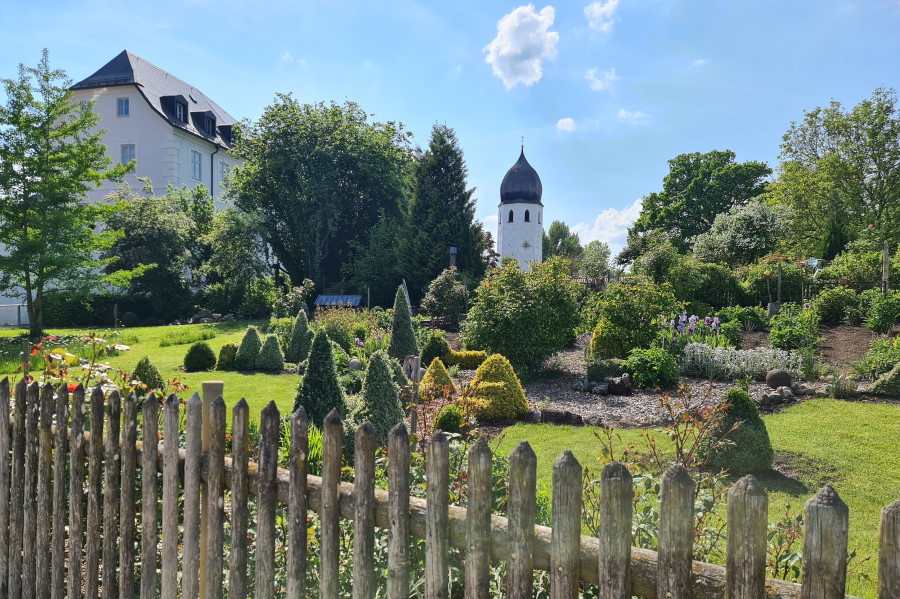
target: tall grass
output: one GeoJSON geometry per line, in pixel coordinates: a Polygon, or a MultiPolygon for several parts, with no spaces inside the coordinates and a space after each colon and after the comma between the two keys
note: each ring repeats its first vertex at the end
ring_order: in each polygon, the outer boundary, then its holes
{"type": "Polygon", "coordinates": [[[173,333],[164,337],[159,344],[160,347],[166,347],[178,345],[189,344],[199,341],[207,340],[215,338],[217,334],[214,330],[208,328],[198,329],[183,329],[173,328],[173,333]]]}

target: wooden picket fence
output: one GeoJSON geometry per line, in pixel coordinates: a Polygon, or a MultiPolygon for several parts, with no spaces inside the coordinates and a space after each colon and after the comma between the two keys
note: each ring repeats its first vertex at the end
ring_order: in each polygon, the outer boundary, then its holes
{"type": "MultiPolygon", "coordinates": [[[[355,483],[341,482],[342,423],[334,411],[324,421],[322,477],[308,475],[308,424],[302,409],[290,417],[290,469],[278,469],[280,416],[273,402],[261,412],[258,464],[248,461],[248,406],[243,399],[232,410],[232,456],[226,456],[226,409],[220,383],[204,383],[204,399],[195,393],[182,411],[174,395],[163,403],[163,432],[177,431],[183,414],[186,444],[180,448],[179,433],[159,444],[158,406],[153,400],[142,405],[142,442],[138,442],[136,397],[93,390],[87,415],[84,390],[18,383],[13,408],[7,379],[0,382],[0,418],[11,421],[11,427],[0,426],[0,498],[0,539],[0,598],[175,597],[215,599],[225,596],[224,522],[230,516],[231,537],[227,589],[229,597],[275,597],[276,507],[287,506],[287,598],[306,597],[307,510],[321,515],[319,597],[339,597],[340,517],[353,521],[353,598],[375,597],[374,528],[388,530],[388,599],[409,597],[409,537],[425,539],[426,597],[448,598],[450,546],[463,550],[466,598],[488,598],[490,563],[506,561],[506,597],[533,597],[533,570],[549,571],[551,599],[573,598],[581,582],[598,585],[600,598],[772,598],[835,599],[844,597],[847,555],[848,509],[829,486],[806,503],[802,586],[765,577],[767,495],[752,476],[739,480],[728,493],[727,566],[692,561],[694,481],[684,469],[674,466],[665,472],[660,489],[659,552],[631,547],[633,480],[624,465],[607,464],[601,478],[601,529],[597,538],[581,536],[582,468],[568,450],[553,464],[552,527],[536,526],[536,456],[525,441],[509,457],[508,519],[491,514],[491,450],[482,438],[469,448],[468,508],[449,505],[449,442],[440,431],[429,440],[426,455],[426,499],[410,497],[410,436],[401,424],[390,433],[388,447],[388,490],[375,489],[375,431],[368,421],[355,430],[355,483]],[[256,496],[255,580],[248,580],[248,495],[256,496]],[[142,493],[142,534],[136,537],[136,493],[142,493]],[[162,472],[162,535],[159,531],[157,472],[162,472]],[[139,541],[142,577],[136,582],[135,546],[139,541]],[[225,490],[230,490],[230,513],[226,516],[225,490]],[[137,469],[153,474],[137,482],[137,469]],[[179,523],[184,529],[179,550],[179,523]]],[[[900,598],[900,504],[883,510],[878,597],[900,598]]]]}

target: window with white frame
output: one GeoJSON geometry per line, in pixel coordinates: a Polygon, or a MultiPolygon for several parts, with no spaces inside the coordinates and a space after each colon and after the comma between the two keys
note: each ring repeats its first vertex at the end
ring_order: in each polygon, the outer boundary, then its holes
{"type": "Polygon", "coordinates": [[[176,106],[176,119],[182,122],[186,122],[185,113],[185,105],[177,101],[176,106]]]}
{"type": "Polygon", "coordinates": [[[220,183],[225,184],[226,182],[226,178],[229,169],[229,165],[221,161],[220,166],[220,183]]]}
{"type": "Polygon", "coordinates": [[[129,117],[129,98],[125,97],[126,98],[117,98],[117,117],[129,117]]]}
{"type": "Polygon", "coordinates": [[[198,180],[202,180],[202,156],[199,152],[193,151],[191,153],[191,175],[193,179],[198,180]]]}
{"type": "Polygon", "coordinates": [[[135,144],[121,144],[121,164],[126,165],[136,158],[135,144]]]}

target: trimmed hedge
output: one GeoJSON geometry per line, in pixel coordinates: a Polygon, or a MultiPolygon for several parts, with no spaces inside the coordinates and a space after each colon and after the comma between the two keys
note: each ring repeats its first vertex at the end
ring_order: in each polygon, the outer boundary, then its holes
{"type": "Polygon", "coordinates": [[[165,381],[157,367],[151,361],[148,355],[138,362],[132,375],[132,378],[138,380],[146,386],[142,388],[139,385],[135,390],[136,395],[140,397],[151,391],[155,390],[164,391],[166,386],[165,381]]]}
{"type": "Polygon", "coordinates": [[[361,400],[357,406],[352,418],[354,427],[366,420],[370,421],[375,428],[376,444],[381,446],[387,443],[387,438],[390,431],[396,424],[404,421],[405,416],[399,397],[399,388],[394,381],[389,356],[383,351],[375,351],[370,358],[363,384],[361,400]]]}
{"type": "Polygon", "coordinates": [[[473,397],[476,405],[475,411],[478,418],[490,420],[505,419],[513,419],[521,416],[528,411],[528,405],[522,386],[509,361],[503,356],[499,354],[493,354],[478,368],[471,384],[474,389],[473,397]]]}
{"type": "Polygon", "coordinates": [[[296,411],[301,406],[305,409],[310,422],[321,428],[325,417],[331,410],[336,408],[343,419],[347,414],[345,398],[340,386],[333,359],[331,342],[324,331],[320,331],[314,337],[307,364],[306,373],[299,386],[292,411],[296,411]]]}
{"type": "Polygon", "coordinates": [[[299,363],[305,360],[309,354],[312,338],[312,334],[309,328],[308,320],[305,311],[301,310],[298,314],[295,320],[284,356],[285,360],[292,363],[299,363]]]}
{"type": "Polygon", "coordinates": [[[402,286],[397,289],[394,307],[390,343],[388,349],[388,355],[403,362],[407,355],[419,355],[415,334],[410,315],[410,309],[402,286]]]}
{"type": "Polygon", "coordinates": [[[462,415],[458,407],[451,404],[443,407],[439,412],[434,421],[433,426],[434,430],[440,430],[449,433],[460,434],[463,420],[462,415]]]}
{"type": "Polygon", "coordinates": [[[191,345],[185,355],[183,364],[186,372],[196,372],[212,370],[216,364],[216,357],[210,346],[204,340],[191,345]]]}
{"type": "Polygon", "coordinates": [[[438,329],[436,330],[428,331],[425,337],[421,355],[421,362],[424,364],[431,364],[434,359],[439,358],[443,359],[446,355],[452,351],[444,331],[438,329]]]}
{"type": "Polygon", "coordinates": [[[256,369],[267,372],[281,372],[284,368],[284,357],[277,336],[273,334],[269,334],[266,338],[257,358],[256,365],[256,369]]]}
{"type": "Polygon", "coordinates": [[[225,371],[235,369],[235,360],[238,349],[238,344],[231,342],[225,344],[221,347],[216,365],[216,370],[225,371]]]}
{"type": "Polygon", "coordinates": [[[735,423],[739,423],[739,428],[728,434],[726,438],[731,444],[720,447],[710,455],[709,466],[728,469],[729,473],[739,475],[764,471],[771,468],[774,457],[774,451],[767,430],[755,404],[747,392],[739,388],[732,388],[724,395],[722,402],[730,404],[718,434],[722,435],[733,427],[735,423]]]}
{"type": "Polygon", "coordinates": [[[489,358],[486,351],[463,351],[457,352],[452,350],[447,354],[440,358],[445,366],[449,366],[458,365],[460,369],[467,370],[476,369],[489,358]]]}
{"type": "Polygon", "coordinates": [[[239,370],[254,370],[262,345],[258,329],[254,326],[250,326],[245,333],[235,357],[235,368],[239,370]]]}
{"type": "Polygon", "coordinates": [[[432,389],[436,395],[443,395],[443,388],[449,388],[450,393],[456,392],[456,388],[447,370],[441,360],[436,357],[431,362],[421,382],[421,385],[432,389]]]}

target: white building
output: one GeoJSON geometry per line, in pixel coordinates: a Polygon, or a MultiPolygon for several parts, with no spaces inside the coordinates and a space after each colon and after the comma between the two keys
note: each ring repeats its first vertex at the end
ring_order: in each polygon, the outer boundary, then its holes
{"type": "MultiPolygon", "coordinates": [[[[125,50],[93,74],[71,87],[75,101],[95,101],[94,110],[101,118],[100,127],[108,131],[104,138],[108,154],[113,161],[127,163],[134,158],[136,165],[134,171],[126,176],[126,182],[138,192],[144,187],[139,178],[149,178],[153,185],[154,194],[163,196],[169,183],[179,188],[184,185],[190,188],[203,183],[217,201],[222,199],[224,173],[240,161],[229,154],[232,145],[232,127],[236,120],[199,90],[156,66],[125,50]]],[[[88,198],[93,201],[99,200],[116,188],[116,184],[106,182],[103,187],[90,191],[88,198]]]]}
{"type": "Polygon", "coordinates": [[[542,262],[542,241],[543,237],[542,218],[542,184],[539,176],[524,157],[524,147],[519,158],[506,174],[501,182],[497,245],[501,258],[511,257],[517,260],[523,271],[529,271],[533,262],[542,262]]]}

